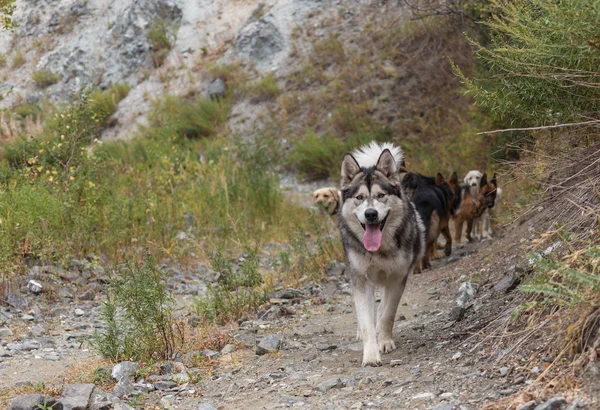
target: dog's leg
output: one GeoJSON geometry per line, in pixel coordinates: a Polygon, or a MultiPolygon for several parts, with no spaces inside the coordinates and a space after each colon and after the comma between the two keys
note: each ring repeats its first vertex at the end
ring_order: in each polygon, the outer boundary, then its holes
{"type": "Polygon", "coordinates": [[[446,242],[444,248],[444,252],[446,256],[450,256],[452,252],[452,239],[448,225],[446,225],[442,228],[441,233],[444,237],[446,242]]]}
{"type": "Polygon", "coordinates": [[[482,234],[482,238],[484,238],[491,239],[492,235],[491,226],[491,220],[490,213],[489,209],[486,209],[483,214],[481,218],[483,221],[482,234]]]}
{"type": "Polygon", "coordinates": [[[462,233],[464,221],[462,217],[457,217],[455,220],[455,241],[457,244],[461,244],[462,238],[462,233]]]}
{"type": "Polygon", "coordinates": [[[396,348],[395,344],[392,338],[393,330],[393,326],[398,306],[405,287],[408,275],[398,278],[394,276],[388,279],[385,284],[382,302],[382,308],[379,312],[379,316],[377,322],[377,330],[379,351],[383,353],[388,353],[392,351],[396,348]]]}
{"type": "Polygon", "coordinates": [[[472,242],[473,240],[471,233],[473,228],[473,224],[474,220],[472,219],[468,219],[467,222],[466,239],[467,237],[468,242],[472,242]]]}
{"type": "Polygon", "coordinates": [[[362,366],[377,366],[381,365],[381,357],[379,352],[379,348],[377,344],[377,338],[375,318],[375,304],[374,285],[365,279],[361,279],[354,284],[353,291],[354,298],[358,322],[358,327],[363,340],[363,357],[362,366]]]}
{"type": "Polygon", "coordinates": [[[477,217],[472,221],[473,223],[472,237],[477,240],[480,240],[482,237],[481,233],[482,231],[482,221],[481,217],[477,217]]]}

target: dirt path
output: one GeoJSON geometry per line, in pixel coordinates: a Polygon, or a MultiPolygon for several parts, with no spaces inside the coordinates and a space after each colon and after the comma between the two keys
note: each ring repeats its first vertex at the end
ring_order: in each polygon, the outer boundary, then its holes
{"type": "MultiPolygon", "coordinates": [[[[292,306],[296,314],[283,319],[269,322],[257,321],[243,323],[236,338],[251,347],[221,359],[222,367],[217,367],[210,379],[200,383],[204,401],[222,409],[262,409],[291,407],[311,409],[362,408],[437,409],[479,409],[486,402],[516,392],[514,377],[500,372],[501,366],[495,366],[492,360],[498,352],[471,348],[481,340],[473,338],[467,340],[469,332],[457,332],[456,328],[461,325],[448,319],[459,284],[471,275],[470,268],[481,262],[482,256],[476,249],[490,247],[491,241],[459,247],[451,258],[435,261],[433,269],[411,277],[400,306],[395,327],[396,351],[383,357],[384,365],[378,368],[360,368],[361,344],[355,342],[356,320],[349,287],[345,277],[330,277],[321,294],[323,304],[311,303],[292,306]],[[253,346],[267,334],[279,334],[285,345],[280,352],[259,356],[255,354],[253,346]]],[[[191,408],[191,399],[173,405],[177,409],[191,408]]],[[[481,314],[473,314],[473,319],[480,318],[481,314]]],[[[463,320],[471,325],[476,321],[463,320]]]]}

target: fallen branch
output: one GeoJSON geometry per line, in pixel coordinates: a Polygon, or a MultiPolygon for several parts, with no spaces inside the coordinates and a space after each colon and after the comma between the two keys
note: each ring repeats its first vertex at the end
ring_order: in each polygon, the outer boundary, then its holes
{"type": "Polygon", "coordinates": [[[572,126],[576,126],[596,124],[600,123],[600,120],[592,120],[588,121],[574,123],[569,123],[561,124],[546,126],[530,127],[522,128],[514,128],[497,130],[481,132],[478,132],[477,135],[481,135],[499,133],[505,132],[520,131],[526,131],[547,129],[560,128],[572,126]]]}

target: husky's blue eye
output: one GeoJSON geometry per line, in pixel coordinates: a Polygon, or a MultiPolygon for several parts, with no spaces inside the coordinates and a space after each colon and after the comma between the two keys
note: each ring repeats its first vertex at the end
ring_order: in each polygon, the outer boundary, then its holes
{"type": "Polygon", "coordinates": [[[364,199],[363,195],[359,195],[355,198],[358,200],[363,200],[364,199]]]}

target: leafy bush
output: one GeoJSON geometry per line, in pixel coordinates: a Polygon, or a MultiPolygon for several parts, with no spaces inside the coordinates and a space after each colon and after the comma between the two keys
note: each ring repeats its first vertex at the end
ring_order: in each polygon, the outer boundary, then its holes
{"type": "Polygon", "coordinates": [[[595,118],[600,107],[600,38],[598,32],[598,22],[600,18],[600,3],[592,0],[551,2],[540,0],[519,0],[515,1],[493,0],[492,4],[497,12],[485,24],[490,32],[490,44],[484,45],[473,42],[477,49],[477,57],[485,70],[471,78],[462,75],[463,80],[480,105],[489,110],[502,120],[526,124],[543,124],[595,118]]]}
{"type": "Polygon", "coordinates": [[[0,54],[0,68],[4,68],[7,64],[7,56],[4,54],[0,54]]]}
{"type": "Polygon", "coordinates": [[[151,136],[157,136],[161,138],[175,136],[193,138],[209,137],[217,135],[220,125],[226,121],[229,110],[229,105],[228,101],[220,101],[220,102],[199,98],[192,102],[187,102],[180,98],[168,95],[155,102],[152,112],[149,115],[150,126],[143,131],[151,136]]]}
{"type": "Polygon", "coordinates": [[[89,97],[91,108],[101,117],[107,119],[116,112],[119,102],[127,96],[131,88],[129,84],[123,83],[116,83],[106,90],[105,91],[97,90],[91,93],[89,97]]]}
{"type": "Polygon", "coordinates": [[[167,288],[166,274],[156,264],[153,260],[149,259],[144,263],[127,263],[119,269],[117,275],[111,277],[109,285],[106,291],[106,299],[101,310],[101,318],[106,326],[106,331],[95,335],[95,345],[102,355],[115,361],[127,359],[132,360],[170,359],[181,347],[183,342],[181,332],[177,327],[172,315],[173,299],[167,288]]]}
{"type": "Polygon", "coordinates": [[[299,173],[304,177],[311,179],[322,179],[330,177],[337,178],[339,176],[341,161],[345,153],[349,152],[361,145],[374,140],[379,141],[385,141],[390,135],[390,130],[386,128],[382,128],[372,133],[363,133],[351,135],[348,139],[344,140],[336,138],[330,135],[325,135],[321,137],[312,132],[308,133],[294,144],[294,149],[290,157],[291,162],[295,165],[299,173]]]}
{"type": "Polygon", "coordinates": [[[56,83],[60,80],[60,76],[47,69],[40,69],[32,73],[32,79],[38,88],[43,89],[48,87],[56,83]]]}

